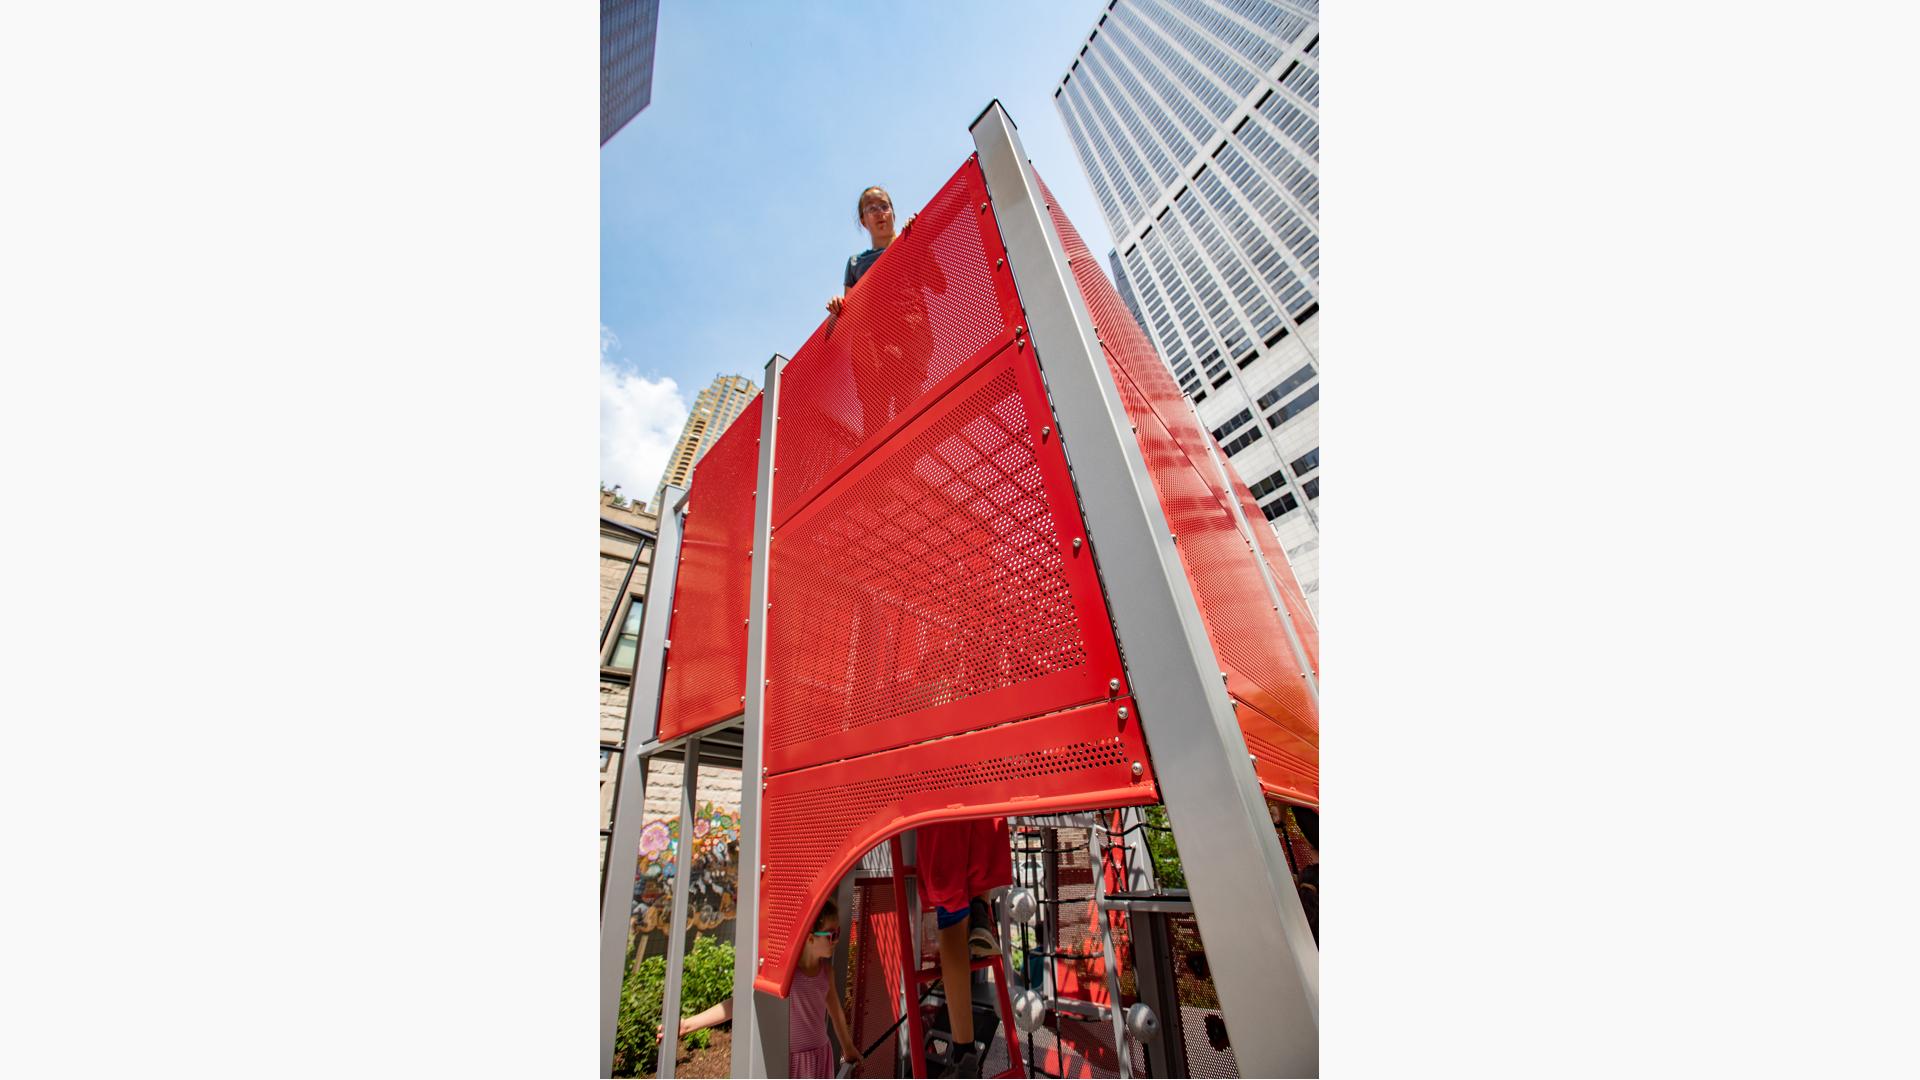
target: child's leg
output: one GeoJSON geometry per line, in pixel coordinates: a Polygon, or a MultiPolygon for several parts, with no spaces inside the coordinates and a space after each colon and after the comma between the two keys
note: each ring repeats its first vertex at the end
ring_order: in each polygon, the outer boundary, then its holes
{"type": "Polygon", "coordinates": [[[938,929],[938,948],[956,1059],[961,1050],[973,1041],[974,1031],[971,995],[972,984],[971,955],[969,944],[969,922],[966,909],[962,907],[957,922],[938,929]]]}

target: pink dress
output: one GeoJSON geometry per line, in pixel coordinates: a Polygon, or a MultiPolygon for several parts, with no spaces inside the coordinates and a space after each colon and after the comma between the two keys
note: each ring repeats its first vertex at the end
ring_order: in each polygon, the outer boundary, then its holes
{"type": "Polygon", "coordinates": [[[796,1078],[831,1078],[834,1074],[834,1054],[828,1038],[827,999],[832,987],[832,965],[822,962],[816,975],[796,970],[789,994],[789,1075],[796,1078]]]}

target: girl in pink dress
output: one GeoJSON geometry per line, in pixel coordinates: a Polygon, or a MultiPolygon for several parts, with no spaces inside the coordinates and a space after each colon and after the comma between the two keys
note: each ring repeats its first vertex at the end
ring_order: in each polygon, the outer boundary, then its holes
{"type": "MultiPolygon", "coordinates": [[[[834,1075],[833,1055],[826,1026],[830,1019],[843,1049],[842,1060],[854,1064],[861,1059],[842,1003],[834,985],[832,956],[839,932],[837,905],[829,898],[816,919],[796,965],[789,995],[789,1076],[797,1078],[828,1078],[834,1075]]],[[[679,1033],[682,1037],[700,1029],[731,1020],[734,1000],[730,997],[709,1009],[681,1021],[679,1033]]]]}

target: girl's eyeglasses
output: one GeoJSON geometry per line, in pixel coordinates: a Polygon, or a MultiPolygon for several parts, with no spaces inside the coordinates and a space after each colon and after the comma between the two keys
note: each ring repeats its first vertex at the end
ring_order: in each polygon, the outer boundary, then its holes
{"type": "Polygon", "coordinates": [[[839,930],[836,928],[829,930],[819,930],[811,932],[812,936],[817,936],[826,938],[831,942],[837,942],[839,930]]]}

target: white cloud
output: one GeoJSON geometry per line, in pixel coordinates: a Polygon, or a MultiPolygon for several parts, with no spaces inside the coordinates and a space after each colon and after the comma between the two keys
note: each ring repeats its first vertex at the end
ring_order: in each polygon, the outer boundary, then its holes
{"type": "Polygon", "coordinates": [[[608,359],[609,348],[618,349],[618,339],[603,327],[601,343],[600,389],[600,456],[601,482],[607,486],[619,484],[625,497],[641,502],[651,500],[666,467],[670,453],[686,422],[690,406],[671,377],[648,379],[608,359]]]}

